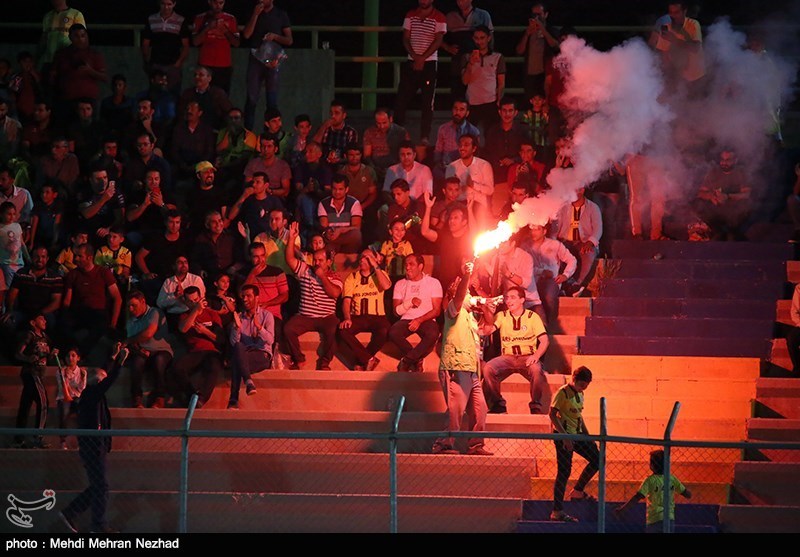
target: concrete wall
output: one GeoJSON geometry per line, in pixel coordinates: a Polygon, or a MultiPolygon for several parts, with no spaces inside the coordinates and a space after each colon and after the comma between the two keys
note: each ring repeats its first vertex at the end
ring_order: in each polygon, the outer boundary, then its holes
{"type": "MultiPolygon", "coordinates": [[[[315,126],[328,117],[328,106],[334,95],[334,52],[330,50],[288,49],[288,58],[281,66],[282,83],[278,102],[283,116],[285,128],[290,129],[295,115],[301,113],[309,113],[315,126]]],[[[128,80],[128,90],[131,95],[146,88],[148,80],[143,68],[140,51],[133,47],[105,46],[99,49],[104,54],[110,75],[121,72],[128,80]]],[[[243,108],[245,101],[245,78],[249,48],[234,49],[234,68],[231,95],[234,105],[243,108]]],[[[0,57],[8,58],[15,66],[17,53],[24,50],[35,52],[36,44],[0,44],[0,57]]],[[[190,86],[192,70],[197,60],[197,50],[193,48],[184,68],[184,87],[190,86]]],[[[261,132],[263,125],[260,117],[264,110],[264,95],[262,94],[256,113],[256,132],[261,132]]],[[[106,92],[103,96],[110,94],[110,83],[106,92]]]]}

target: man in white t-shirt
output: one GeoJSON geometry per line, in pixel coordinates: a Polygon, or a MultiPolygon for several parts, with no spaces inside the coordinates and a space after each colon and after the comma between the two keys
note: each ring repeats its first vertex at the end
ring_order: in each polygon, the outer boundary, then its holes
{"type": "Polygon", "coordinates": [[[459,139],[459,158],[448,165],[446,172],[446,178],[453,176],[458,177],[462,188],[462,194],[459,199],[467,200],[467,189],[472,188],[475,194],[474,198],[475,202],[483,206],[486,210],[491,210],[491,200],[494,190],[494,174],[490,163],[484,159],[474,156],[479,144],[476,137],[470,134],[464,134],[459,139]]]}
{"type": "Polygon", "coordinates": [[[439,337],[440,329],[436,319],[441,312],[443,294],[441,283],[436,279],[424,273],[424,258],[417,253],[407,257],[405,262],[406,278],[398,281],[395,285],[393,293],[393,306],[396,313],[400,318],[389,330],[388,337],[399,349],[402,356],[398,364],[397,371],[422,371],[422,361],[433,349],[439,337]],[[412,346],[406,338],[414,332],[421,338],[417,346],[412,346]]]}

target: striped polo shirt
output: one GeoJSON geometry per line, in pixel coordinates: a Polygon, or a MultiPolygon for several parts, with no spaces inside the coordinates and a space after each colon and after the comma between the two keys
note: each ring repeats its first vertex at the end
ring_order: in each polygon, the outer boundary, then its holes
{"type": "MultiPolygon", "coordinates": [[[[427,16],[422,14],[420,8],[408,11],[403,23],[403,29],[410,32],[410,42],[413,52],[420,54],[424,53],[428,49],[435,39],[436,33],[445,33],[447,29],[446,18],[444,14],[434,8],[427,16]]],[[[438,61],[438,48],[425,61],[438,61]]],[[[412,59],[409,55],[409,60],[412,59]]]]}
{"type": "MultiPolygon", "coordinates": [[[[298,260],[297,264],[294,271],[300,282],[301,295],[300,300],[299,314],[308,317],[318,317],[323,318],[335,314],[336,310],[337,298],[330,297],[325,291],[320,280],[316,275],[315,270],[302,260],[298,260]]],[[[327,276],[329,280],[340,288],[344,285],[337,274],[329,270],[327,276]]]]}
{"type": "Polygon", "coordinates": [[[318,217],[328,217],[328,225],[333,228],[350,226],[352,216],[363,216],[363,211],[360,202],[353,196],[347,195],[341,208],[337,209],[333,204],[333,198],[329,196],[320,201],[318,207],[318,217]]]}

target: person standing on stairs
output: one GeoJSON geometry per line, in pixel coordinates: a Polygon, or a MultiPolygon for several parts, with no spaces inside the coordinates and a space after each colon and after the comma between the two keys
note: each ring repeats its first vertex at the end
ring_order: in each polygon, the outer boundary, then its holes
{"type": "Polygon", "coordinates": [[[792,368],[791,372],[794,377],[800,377],[800,284],[795,286],[792,299],[790,312],[792,324],[793,324],[787,335],[787,348],[792,364],[792,368]]]}
{"type": "MultiPolygon", "coordinates": [[[[575,441],[567,439],[555,439],[557,463],[557,474],[554,485],[553,509],[549,520],[565,522],[575,522],[579,521],[562,510],[567,481],[571,473],[573,453],[577,453],[588,461],[569,496],[572,501],[597,501],[594,497],[584,491],[585,487],[599,470],[599,449],[593,441],[575,441]]],[[[582,416],[584,401],[583,393],[592,381],[592,371],[585,366],[581,366],[573,371],[570,382],[559,389],[553,398],[549,414],[554,433],[571,434],[589,434],[582,416]]]]}

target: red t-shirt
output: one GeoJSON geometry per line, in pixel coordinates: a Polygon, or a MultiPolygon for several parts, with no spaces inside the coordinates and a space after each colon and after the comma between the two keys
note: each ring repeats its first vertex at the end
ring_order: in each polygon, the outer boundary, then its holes
{"type": "Polygon", "coordinates": [[[72,289],[72,296],[71,307],[76,308],[80,307],[95,310],[106,310],[109,304],[108,287],[116,283],[113,273],[106,267],[95,265],[90,271],[85,272],[79,268],[75,268],[66,275],[65,282],[65,289],[72,289]]]}
{"type": "Polygon", "coordinates": [[[231,45],[225,35],[223,27],[216,27],[216,19],[222,19],[230,32],[238,35],[237,21],[234,15],[224,12],[218,15],[206,12],[195,17],[194,24],[194,33],[198,34],[209,25],[214,25],[208,33],[199,48],[198,59],[199,64],[212,67],[228,67],[232,66],[231,45]]]}
{"type": "MultiPolygon", "coordinates": [[[[185,333],[184,338],[189,352],[202,351],[218,351],[215,343],[205,336],[198,333],[193,328],[185,333]]],[[[218,313],[208,308],[204,308],[195,318],[195,323],[200,323],[218,334],[223,334],[221,320],[218,313]]]]}

